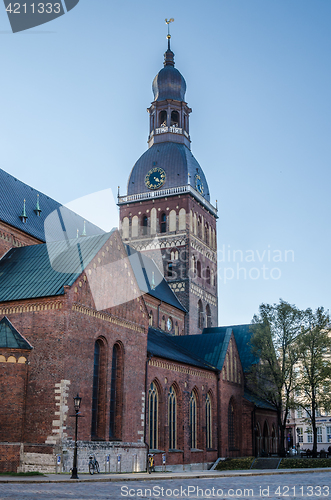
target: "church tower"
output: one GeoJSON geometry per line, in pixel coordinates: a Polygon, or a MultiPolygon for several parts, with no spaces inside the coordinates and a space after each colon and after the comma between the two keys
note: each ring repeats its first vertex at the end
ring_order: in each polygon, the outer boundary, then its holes
{"type": "Polygon", "coordinates": [[[184,331],[176,330],[175,324],[168,323],[165,328],[171,334],[199,334],[204,327],[218,326],[216,228],[217,210],[210,202],[209,188],[203,171],[191,151],[191,143],[189,131],[189,118],[191,110],[185,100],[186,83],[180,72],[175,68],[174,55],[170,47],[170,35],[168,34],[168,48],[164,55],[164,66],[154,78],[152,86],[154,100],[148,109],[150,128],[147,151],[136,162],[129,176],[126,196],[118,196],[118,204],[120,208],[120,222],[123,240],[136,249],[155,259],[174,293],[188,312],[186,324],[184,331]],[[161,261],[155,258],[156,253],[161,254],[161,261]]]}

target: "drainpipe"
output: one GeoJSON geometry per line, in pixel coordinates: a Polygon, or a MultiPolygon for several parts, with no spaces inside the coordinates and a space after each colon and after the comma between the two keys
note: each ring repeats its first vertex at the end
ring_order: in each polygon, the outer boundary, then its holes
{"type": "Polygon", "coordinates": [[[145,407],[144,424],[145,422],[144,429],[144,443],[146,447],[147,451],[146,462],[146,472],[148,469],[148,463],[149,445],[146,441],[147,418],[148,404],[148,390],[147,386],[148,380],[148,365],[154,354],[150,354],[146,361],[145,376],[145,407]]]}
{"type": "Polygon", "coordinates": [[[220,376],[221,373],[218,369],[217,371],[217,420],[216,418],[217,424],[217,445],[218,459],[220,456],[220,439],[221,435],[220,424],[220,417],[219,419],[220,413],[220,392],[219,388],[220,376]]]}

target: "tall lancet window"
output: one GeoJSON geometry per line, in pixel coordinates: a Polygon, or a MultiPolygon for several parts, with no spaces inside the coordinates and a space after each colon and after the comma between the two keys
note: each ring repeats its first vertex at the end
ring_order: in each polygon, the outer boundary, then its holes
{"type": "Polygon", "coordinates": [[[149,445],[151,449],[158,449],[158,394],[157,387],[153,381],[150,386],[148,398],[148,406],[149,412],[148,417],[149,439],[149,445]]]}

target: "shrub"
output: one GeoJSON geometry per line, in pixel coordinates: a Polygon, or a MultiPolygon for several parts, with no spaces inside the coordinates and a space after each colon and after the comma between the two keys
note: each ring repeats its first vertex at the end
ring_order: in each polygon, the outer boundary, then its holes
{"type": "Polygon", "coordinates": [[[283,458],[279,466],[280,469],[295,468],[318,468],[331,467],[331,458],[283,458]]]}
{"type": "Polygon", "coordinates": [[[216,470],[222,471],[225,470],[246,470],[250,468],[254,460],[254,457],[245,457],[241,458],[228,458],[224,460],[221,460],[216,467],[216,470]]]}

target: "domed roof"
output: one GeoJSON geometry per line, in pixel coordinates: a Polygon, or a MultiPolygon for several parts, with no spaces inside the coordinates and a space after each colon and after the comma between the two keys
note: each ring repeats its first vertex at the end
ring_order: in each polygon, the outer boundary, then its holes
{"type": "Polygon", "coordinates": [[[164,55],[165,57],[164,66],[155,77],[152,84],[152,88],[155,101],[160,101],[168,99],[183,101],[185,100],[186,84],[184,77],[181,74],[174,66],[174,53],[168,48],[164,55]]]}
{"type": "Polygon", "coordinates": [[[145,179],[148,172],[155,167],[162,168],[165,172],[166,178],[164,183],[159,189],[164,189],[184,186],[189,184],[196,190],[196,180],[199,179],[199,183],[202,183],[202,195],[209,203],[210,199],[209,188],[204,174],[199,164],[189,149],[183,144],[171,142],[156,143],[146,151],[138,160],[131,171],[128,182],[127,194],[130,195],[148,192],[149,190],[145,183],[145,179]]]}

